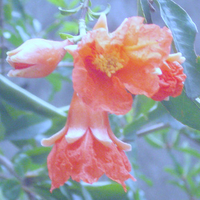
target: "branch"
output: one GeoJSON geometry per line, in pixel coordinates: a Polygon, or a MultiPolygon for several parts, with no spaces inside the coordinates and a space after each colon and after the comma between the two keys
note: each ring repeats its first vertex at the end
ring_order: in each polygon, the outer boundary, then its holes
{"type": "MultiPolygon", "coordinates": [[[[36,200],[36,198],[37,194],[36,194],[29,188],[23,184],[23,179],[19,176],[18,175],[14,170],[14,167],[11,161],[4,156],[2,155],[0,155],[0,164],[4,166],[21,184],[22,186],[22,188],[27,194],[29,198],[29,200],[36,200]]],[[[0,174],[0,178],[8,179],[7,178],[9,177],[3,174],[0,174]]]]}
{"type": "Polygon", "coordinates": [[[146,128],[140,130],[136,132],[136,135],[139,137],[141,137],[155,131],[170,127],[170,125],[169,124],[159,123],[154,125],[153,125],[146,128]]]}
{"type": "Polygon", "coordinates": [[[15,177],[21,182],[22,181],[21,177],[17,176],[19,175],[14,171],[14,168],[12,162],[9,160],[4,156],[0,155],[0,164],[1,164],[6,167],[7,170],[15,177]]]}

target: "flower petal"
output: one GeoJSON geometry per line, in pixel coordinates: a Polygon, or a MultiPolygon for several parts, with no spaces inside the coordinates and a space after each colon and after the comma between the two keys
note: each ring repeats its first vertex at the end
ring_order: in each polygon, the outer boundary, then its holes
{"type": "Polygon", "coordinates": [[[128,93],[120,82],[118,78],[114,77],[110,78],[105,77],[105,75],[101,73],[97,73],[95,72],[89,71],[80,64],[77,63],[75,68],[73,70],[73,85],[75,90],[83,100],[86,104],[90,105],[92,109],[97,110],[105,110],[111,113],[120,114],[124,114],[128,112],[131,108],[132,104],[132,98],[131,94],[128,93]]]}
{"type": "Polygon", "coordinates": [[[133,64],[134,66],[134,63],[130,63],[129,66],[118,72],[117,75],[122,83],[123,83],[127,90],[136,95],[138,94],[142,94],[148,96],[146,97],[150,97],[156,93],[159,88],[159,79],[157,75],[152,72],[146,71],[146,69],[141,69],[141,68],[136,66],[132,67],[133,64]]]}
{"type": "Polygon", "coordinates": [[[97,29],[102,28],[106,29],[108,32],[107,19],[105,13],[101,14],[101,15],[98,20],[97,22],[93,28],[93,30],[97,29]]]}

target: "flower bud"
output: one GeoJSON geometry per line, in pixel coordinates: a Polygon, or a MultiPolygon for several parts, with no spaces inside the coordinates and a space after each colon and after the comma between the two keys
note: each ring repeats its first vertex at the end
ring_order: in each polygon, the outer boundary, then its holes
{"type": "Polygon", "coordinates": [[[11,77],[37,78],[44,77],[48,75],[57,67],[58,63],[62,60],[66,53],[66,50],[63,48],[72,43],[71,42],[67,40],[63,41],[54,41],[35,38],[37,39],[32,39],[28,40],[16,49],[11,51],[7,52],[7,61],[14,69],[9,71],[8,76],[11,77]]]}

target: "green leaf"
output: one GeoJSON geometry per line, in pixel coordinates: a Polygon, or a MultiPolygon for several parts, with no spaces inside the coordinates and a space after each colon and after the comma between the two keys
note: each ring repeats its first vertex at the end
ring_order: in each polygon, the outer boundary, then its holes
{"type": "Polygon", "coordinates": [[[53,87],[53,88],[50,95],[49,100],[49,101],[53,100],[53,98],[55,94],[55,93],[60,91],[62,87],[62,80],[60,78],[61,75],[58,73],[53,73],[48,76],[46,78],[53,87]]]}
{"type": "Polygon", "coordinates": [[[189,171],[189,175],[192,176],[196,176],[200,174],[200,162],[196,164],[195,164],[193,168],[189,171]]]}
{"type": "Polygon", "coordinates": [[[59,33],[60,37],[64,40],[69,39],[75,37],[72,35],[63,33],[59,33]]]}
{"type": "Polygon", "coordinates": [[[31,163],[31,159],[25,154],[18,154],[14,160],[14,168],[16,172],[20,177],[24,177],[26,172],[29,170],[31,163]]]}
{"type": "Polygon", "coordinates": [[[184,190],[185,188],[184,182],[182,180],[176,181],[170,180],[172,181],[167,181],[170,183],[174,185],[179,187],[180,188],[184,190]]]}
{"type": "Polygon", "coordinates": [[[48,1],[56,6],[65,7],[66,5],[65,0],[46,0],[48,1]]]}
{"type": "Polygon", "coordinates": [[[4,30],[3,35],[5,39],[15,46],[20,46],[23,42],[22,38],[21,37],[20,38],[18,34],[14,33],[9,30],[4,30]]]}
{"type": "Polygon", "coordinates": [[[3,9],[4,13],[5,20],[9,21],[10,20],[12,19],[12,8],[11,3],[6,3],[8,4],[5,4],[3,9]]]}
{"type": "Polygon", "coordinates": [[[179,96],[175,98],[170,97],[170,100],[168,101],[162,101],[162,104],[165,106],[172,116],[182,123],[186,125],[195,129],[200,130],[200,125],[199,121],[200,117],[200,105],[198,102],[190,100],[189,98],[186,94],[184,90],[183,90],[182,94],[179,96]]]}
{"type": "Polygon", "coordinates": [[[1,112],[0,114],[0,141],[3,140],[6,130],[1,120],[1,112]]]}
{"type": "Polygon", "coordinates": [[[186,146],[187,147],[180,147],[179,150],[183,152],[187,153],[196,157],[200,159],[200,151],[198,151],[196,150],[186,146]]]}
{"type": "Polygon", "coordinates": [[[111,7],[110,4],[107,4],[107,6],[104,11],[99,12],[95,12],[89,8],[88,11],[89,16],[96,18],[99,18],[100,15],[104,13],[105,14],[107,15],[110,11],[111,7]]]}
{"type": "Polygon", "coordinates": [[[61,35],[59,36],[63,36],[63,39],[73,38],[74,37],[78,37],[76,36],[72,36],[75,35],[77,35],[79,31],[79,27],[77,26],[79,26],[77,22],[71,21],[67,21],[62,23],[62,28],[58,30],[60,31],[58,32],[61,32],[61,35]],[[74,35],[69,35],[72,34],[74,35]],[[69,34],[67,33],[71,33],[69,34]]]}
{"type": "Polygon", "coordinates": [[[39,147],[32,149],[25,152],[27,156],[29,156],[32,160],[33,162],[38,164],[42,164],[46,163],[46,159],[49,153],[52,148],[50,147],[39,147]]]}
{"type": "Polygon", "coordinates": [[[153,23],[152,22],[150,10],[150,6],[149,5],[148,0],[139,0],[137,1],[138,15],[144,17],[146,22],[149,24],[153,23]]]}
{"type": "Polygon", "coordinates": [[[62,15],[64,15],[68,16],[76,13],[81,9],[83,5],[81,3],[78,7],[71,9],[64,9],[60,7],[59,8],[59,9],[62,15]]]}
{"type": "Polygon", "coordinates": [[[113,199],[128,200],[127,196],[122,187],[122,186],[116,183],[102,182],[98,182],[91,185],[87,185],[83,184],[90,193],[93,199],[96,200],[109,200],[113,199]]]}
{"type": "Polygon", "coordinates": [[[4,196],[5,197],[9,200],[14,200],[18,199],[19,196],[21,191],[21,187],[20,183],[16,180],[9,179],[9,180],[4,181],[2,185],[2,192],[4,196]]]}
{"type": "Polygon", "coordinates": [[[1,75],[0,76],[0,94],[1,94],[0,98],[2,98],[11,105],[16,108],[23,110],[30,111],[36,113],[45,117],[54,118],[52,117],[61,118],[65,118],[66,116],[65,112],[51,105],[39,98],[25,90],[21,88],[7,79],[1,75]]]}
{"type": "Polygon", "coordinates": [[[187,60],[183,63],[184,71],[187,76],[185,83],[186,91],[186,93],[189,97],[190,98],[194,99],[200,96],[200,67],[197,66],[196,57],[194,50],[194,42],[197,31],[197,29],[194,23],[187,13],[179,6],[171,0],[155,0],[159,3],[161,15],[163,19],[166,24],[170,29],[172,32],[173,37],[174,41],[177,51],[181,52],[186,59],[187,60]]]}
{"type": "Polygon", "coordinates": [[[5,130],[5,139],[12,140],[25,140],[33,138],[40,134],[44,134],[46,131],[50,129],[52,125],[52,121],[50,119],[46,119],[42,117],[29,113],[25,113],[22,111],[20,116],[20,110],[15,111],[12,113],[18,113],[18,117],[13,119],[13,114],[6,112],[5,107],[5,106],[3,108],[0,100],[0,110],[2,114],[3,112],[1,120],[4,126],[5,130]]]}
{"type": "MultiPolygon", "coordinates": [[[[145,126],[146,131],[150,126],[157,126],[160,124],[161,127],[161,124],[164,130],[168,126],[170,126],[176,130],[180,130],[185,126],[171,116],[160,102],[154,102],[152,105],[152,100],[148,101],[143,100],[143,98],[139,98],[134,102],[136,102],[135,109],[136,114],[134,114],[138,117],[132,119],[134,120],[133,121],[125,126],[123,134],[127,140],[132,139],[130,140],[134,139],[134,135],[143,129],[144,124],[145,126]]],[[[144,98],[148,99],[147,97],[144,98]]]]}
{"type": "Polygon", "coordinates": [[[151,134],[146,136],[145,135],[145,140],[152,146],[156,148],[163,148],[165,145],[162,141],[158,139],[155,135],[151,134]]]}
{"type": "Polygon", "coordinates": [[[152,180],[145,176],[146,175],[140,174],[138,175],[140,179],[144,181],[148,186],[153,186],[153,184],[152,180]]]}
{"type": "Polygon", "coordinates": [[[165,166],[164,171],[168,173],[176,178],[179,178],[179,174],[172,168],[166,167],[165,166]]]}

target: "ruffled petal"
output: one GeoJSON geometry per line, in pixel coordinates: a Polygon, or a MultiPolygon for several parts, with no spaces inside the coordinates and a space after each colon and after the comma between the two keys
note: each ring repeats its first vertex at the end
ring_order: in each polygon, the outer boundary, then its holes
{"type": "Polygon", "coordinates": [[[132,98],[131,94],[127,93],[123,85],[122,85],[117,77],[108,78],[103,74],[101,72],[97,73],[93,73],[92,70],[88,71],[85,67],[84,69],[84,64],[80,62],[80,64],[76,63],[76,66],[73,71],[73,83],[74,89],[79,95],[85,103],[89,105],[92,109],[97,110],[105,110],[111,113],[120,114],[124,114],[128,112],[131,108],[132,104],[132,98]]]}
{"type": "Polygon", "coordinates": [[[162,69],[162,73],[163,74],[159,75],[159,90],[152,97],[153,100],[160,101],[164,100],[170,96],[175,97],[181,95],[183,88],[183,84],[186,78],[186,76],[183,72],[183,67],[176,61],[173,62],[167,61],[163,63],[162,69]]]}
{"type": "Polygon", "coordinates": [[[152,73],[154,72],[152,71],[150,72],[145,69],[141,69],[140,67],[134,66],[133,67],[130,65],[134,65],[134,63],[130,63],[128,67],[124,68],[124,69],[119,71],[116,76],[118,76],[121,82],[124,84],[125,88],[133,94],[137,95],[138,94],[142,94],[148,96],[146,97],[150,97],[152,96],[158,91],[159,87],[159,79],[157,75],[152,73]]]}
{"type": "Polygon", "coordinates": [[[117,182],[122,185],[125,191],[126,191],[126,186],[124,182],[125,181],[130,178],[134,181],[135,181],[135,178],[134,177],[130,175],[131,166],[124,152],[120,149],[114,144],[113,143],[108,147],[107,147],[95,140],[94,143],[94,148],[96,155],[96,156],[98,159],[98,167],[111,179],[117,182]],[[101,149],[101,151],[98,150],[101,149]]]}

